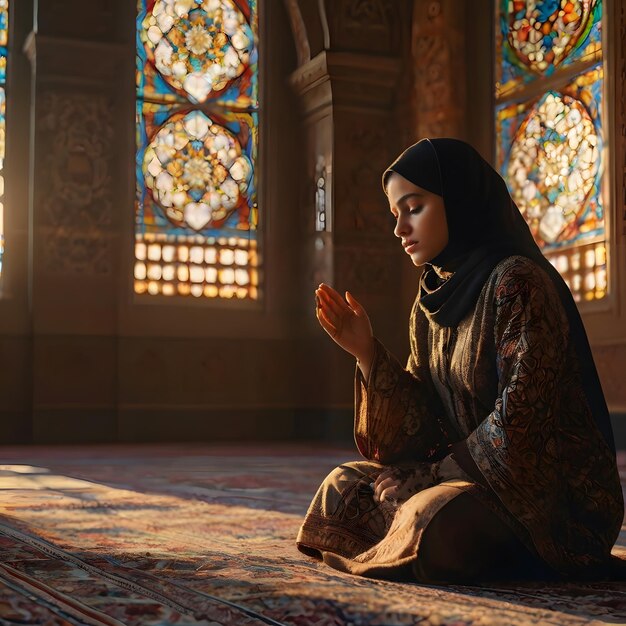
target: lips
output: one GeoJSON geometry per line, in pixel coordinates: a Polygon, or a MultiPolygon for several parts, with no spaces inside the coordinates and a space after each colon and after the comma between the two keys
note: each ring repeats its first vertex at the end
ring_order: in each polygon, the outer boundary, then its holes
{"type": "Polygon", "coordinates": [[[403,244],[403,245],[407,254],[412,254],[415,250],[417,248],[418,242],[414,242],[410,241],[403,244]]]}

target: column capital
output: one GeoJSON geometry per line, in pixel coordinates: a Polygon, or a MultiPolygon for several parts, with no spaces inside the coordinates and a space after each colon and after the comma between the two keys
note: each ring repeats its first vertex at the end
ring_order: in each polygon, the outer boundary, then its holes
{"type": "Polygon", "coordinates": [[[323,51],[291,74],[290,83],[301,98],[306,112],[331,104],[338,107],[355,107],[365,109],[377,109],[390,110],[395,98],[395,92],[402,65],[401,59],[393,57],[352,52],[323,51]]]}
{"type": "Polygon", "coordinates": [[[37,81],[48,80],[62,83],[75,82],[98,84],[110,81],[122,72],[126,74],[129,61],[128,45],[114,42],[91,41],[46,35],[32,31],[25,40],[23,50],[34,70],[36,64],[37,81]]]}

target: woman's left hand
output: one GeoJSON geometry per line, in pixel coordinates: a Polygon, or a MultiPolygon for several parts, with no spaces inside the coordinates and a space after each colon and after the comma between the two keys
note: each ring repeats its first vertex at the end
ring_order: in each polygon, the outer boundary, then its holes
{"type": "Polygon", "coordinates": [[[395,500],[396,501],[406,501],[414,494],[435,484],[433,477],[433,464],[425,462],[407,467],[396,467],[385,470],[381,472],[374,483],[374,499],[380,502],[395,500]]]}

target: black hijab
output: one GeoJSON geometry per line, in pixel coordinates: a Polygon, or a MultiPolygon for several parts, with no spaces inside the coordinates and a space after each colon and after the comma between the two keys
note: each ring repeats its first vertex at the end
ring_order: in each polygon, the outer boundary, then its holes
{"type": "Polygon", "coordinates": [[[579,360],[583,387],[598,427],[610,447],[615,450],[613,435],[608,411],[585,330],[578,309],[569,289],[558,272],[544,256],[534,240],[527,224],[511,197],[503,179],[469,144],[455,138],[424,139],[405,150],[383,174],[383,186],[386,190],[389,177],[395,172],[414,184],[443,197],[448,227],[448,244],[444,250],[427,264],[420,281],[419,304],[429,318],[442,326],[455,327],[474,306],[486,281],[499,261],[509,256],[520,255],[532,259],[546,272],[555,286],[568,318],[571,338],[579,360]],[[454,273],[447,279],[440,278],[441,270],[454,273]]]}

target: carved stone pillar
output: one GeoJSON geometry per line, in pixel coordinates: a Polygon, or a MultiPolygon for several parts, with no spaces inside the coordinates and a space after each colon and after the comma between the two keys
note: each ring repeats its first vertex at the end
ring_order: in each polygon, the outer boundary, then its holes
{"type": "Polygon", "coordinates": [[[414,8],[412,42],[412,53],[414,73],[414,93],[416,116],[416,137],[455,137],[463,139],[469,138],[466,126],[465,59],[465,40],[467,28],[465,17],[466,3],[455,0],[414,0],[414,8]]]}
{"type": "MultiPolygon", "coordinates": [[[[304,349],[316,378],[325,377],[315,397],[305,398],[305,402],[348,409],[352,402],[349,359],[328,340],[320,341],[320,330],[315,318],[313,296],[314,288],[324,280],[342,293],[349,289],[366,307],[377,334],[392,348],[403,348],[406,341],[406,313],[399,304],[402,298],[402,253],[393,236],[389,211],[380,181],[383,170],[406,142],[407,130],[411,123],[405,114],[410,93],[405,90],[409,15],[408,3],[397,1],[334,0],[318,3],[326,49],[302,63],[290,80],[299,98],[302,120],[305,128],[307,161],[300,196],[304,268],[301,293],[306,319],[304,331],[311,339],[304,349]],[[320,185],[325,191],[325,220],[319,221],[320,185]]],[[[300,30],[301,51],[309,50],[300,30]]]]}
{"type": "Polygon", "coordinates": [[[30,35],[24,47],[32,66],[31,187],[31,261],[30,266],[33,366],[33,433],[35,442],[113,440],[116,436],[117,318],[119,235],[119,222],[116,207],[120,206],[119,163],[123,161],[116,152],[117,93],[121,82],[132,76],[122,70],[128,67],[116,38],[111,2],[88,3],[51,1],[38,4],[38,32],[30,35]],[[71,18],[81,14],[80,22],[71,18]],[[86,32],[87,23],[94,27],[86,32]]]}

